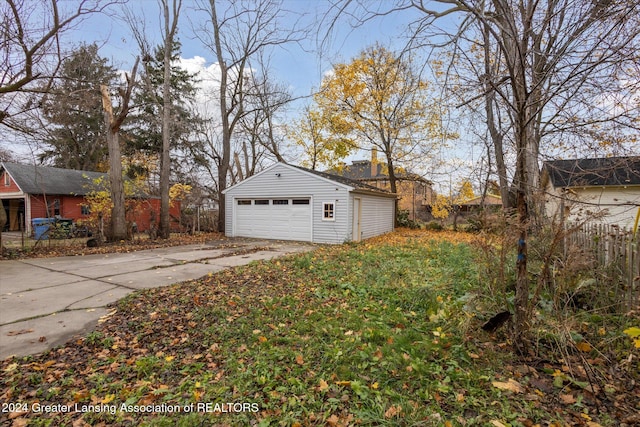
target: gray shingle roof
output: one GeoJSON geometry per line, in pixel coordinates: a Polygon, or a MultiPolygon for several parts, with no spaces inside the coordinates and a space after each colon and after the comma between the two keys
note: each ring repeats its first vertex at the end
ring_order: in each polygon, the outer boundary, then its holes
{"type": "Polygon", "coordinates": [[[375,174],[372,174],[372,168],[371,161],[365,160],[359,160],[354,162],[350,165],[346,165],[338,169],[332,169],[327,171],[327,173],[338,175],[355,180],[365,180],[384,179],[388,179],[388,175],[383,173],[383,164],[379,163],[374,166],[375,170],[375,174]]]}
{"type": "MultiPolygon", "coordinates": [[[[371,161],[367,160],[359,160],[354,162],[350,165],[346,165],[340,168],[332,169],[325,171],[328,173],[345,177],[354,180],[372,181],[381,180],[388,180],[389,176],[385,171],[387,167],[386,163],[379,162],[374,165],[375,174],[372,174],[372,168],[371,161]]],[[[413,181],[431,184],[431,182],[417,174],[410,172],[403,172],[396,169],[397,171],[395,175],[397,180],[402,181],[413,181]]]]}
{"type": "Polygon", "coordinates": [[[5,162],[0,165],[0,170],[6,170],[22,191],[29,194],[85,195],[92,190],[91,185],[92,181],[97,178],[104,177],[108,180],[108,175],[104,173],[65,169],[60,168],[12,163],[5,162]]]}
{"type": "Polygon", "coordinates": [[[394,194],[387,190],[378,188],[374,186],[352,179],[331,173],[318,171],[302,167],[301,166],[291,165],[299,169],[337,182],[343,184],[353,187],[358,190],[376,193],[387,196],[394,196],[394,194]]]}
{"type": "Polygon", "coordinates": [[[544,168],[548,173],[551,181],[554,187],[605,186],[640,185],[640,156],[632,156],[630,157],[620,157],[585,159],[562,160],[548,161],[544,163],[544,168]]]}

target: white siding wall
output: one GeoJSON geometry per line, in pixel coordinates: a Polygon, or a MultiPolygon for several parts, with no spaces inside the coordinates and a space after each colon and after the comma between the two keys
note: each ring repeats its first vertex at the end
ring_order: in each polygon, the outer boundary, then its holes
{"type": "Polygon", "coordinates": [[[312,201],[313,223],[313,241],[319,243],[329,243],[340,244],[350,239],[349,234],[350,227],[349,206],[349,192],[345,189],[340,189],[340,191],[335,191],[336,187],[332,187],[328,191],[316,192],[312,201]],[[328,202],[334,203],[335,215],[335,221],[327,221],[323,220],[323,205],[328,202]]]}
{"type": "Polygon", "coordinates": [[[563,214],[561,211],[562,206],[561,195],[561,191],[550,184],[544,188],[545,196],[545,209],[547,217],[552,218],[559,220],[563,214]]]}
{"type": "Polygon", "coordinates": [[[593,222],[614,224],[631,229],[640,208],[640,186],[614,187],[590,187],[584,188],[572,187],[565,197],[564,203],[562,199],[562,191],[549,185],[545,189],[547,194],[546,199],[546,212],[549,217],[560,218],[562,205],[566,207],[569,212],[568,221],[579,221],[584,220],[588,212],[602,214],[603,216],[593,222]]]}
{"type": "Polygon", "coordinates": [[[381,197],[363,194],[353,194],[351,198],[358,197],[361,199],[361,239],[366,239],[378,235],[394,231],[394,214],[395,204],[393,198],[381,197]]]}
{"type": "Polygon", "coordinates": [[[234,236],[233,217],[234,201],[239,198],[280,198],[311,197],[311,203],[313,228],[312,241],[319,243],[342,243],[346,240],[350,240],[349,231],[349,197],[348,188],[286,165],[279,164],[229,189],[225,195],[225,207],[226,217],[225,232],[227,236],[234,236]],[[333,202],[335,206],[335,221],[322,221],[323,202],[333,202]]]}
{"type": "Polygon", "coordinates": [[[597,221],[609,224],[616,224],[629,229],[633,227],[636,216],[640,207],[640,186],[627,186],[629,187],[581,188],[572,188],[578,196],[571,196],[586,203],[574,202],[567,202],[567,205],[572,205],[572,217],[569,219],[577,219],[578,212],[581,208],[583,211],[600,212],[606,211],[604,217],[597,221]]]}

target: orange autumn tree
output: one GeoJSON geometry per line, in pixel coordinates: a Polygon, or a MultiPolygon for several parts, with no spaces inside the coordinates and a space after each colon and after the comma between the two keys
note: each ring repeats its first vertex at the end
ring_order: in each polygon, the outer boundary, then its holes
{"type": "Polygon", "coordinates": [[[375,149],[384,156],[388,171],[390,189],[394,194],[397,190],[397,166],[419,163],[424,166],[430,163],[443,141],[456,135],[445,132],[441,125],[442,108],[432,95],[429,82],[423,79],[411,57],[399,55],[377,44],[364,50],[349,63],[335,65],[331,74],[324,78],[319,91],[314,97],[322,121],[326,122],[329,135],[342,140],[343,144],[348,144],[349,151],[360,149],[369,150],[375,149]]]}
{"type": "Polygon", "coordinates": [[[472,184],[467,180],[463,180],[457,192],[454,196],[448,197],[438,193],[434,202],[431,206],[431,210],[432,216],[442,222],[449,217],[452,212],[457,211],[456,206],[467,202],[475,197],[472,184]]]}

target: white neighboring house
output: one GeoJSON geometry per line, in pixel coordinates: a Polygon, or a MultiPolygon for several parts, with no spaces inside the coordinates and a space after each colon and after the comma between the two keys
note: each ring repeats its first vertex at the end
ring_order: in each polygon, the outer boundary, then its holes
{"type": "Polygon", "coordinates": [[[225,190],[226,235],[232,237],[236,236],[339,244],[348,241],[357,241],[393,231],[394,227],[396,195],[385,190],[338,176],[282,163],[277,163],[263,171],[225,190]]]}
{"type": "Polygon", "coordinates": [[[584,219],[588,213],[596,213],[601,215],[595,221],[632,229],[640,212],[640,156],[620,157],[548,161],[543,164],[542,182],[546,195],[546,210],[548,216],[571,221],[584,219]]]}

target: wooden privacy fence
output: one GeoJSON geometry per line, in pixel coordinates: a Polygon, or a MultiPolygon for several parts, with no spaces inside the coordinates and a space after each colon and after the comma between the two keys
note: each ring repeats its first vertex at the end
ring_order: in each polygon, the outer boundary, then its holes
{"type": "Polygon", "coordinates": [[[596,283],[598,289],[609,294],[619,309],[624,311],[640,309],[640,236],[625,228],[607,224],[585,224],[576,231],[568,234],[565,243],[565,248],[578,248],[590,254],[593,258],[596,283]]]}

